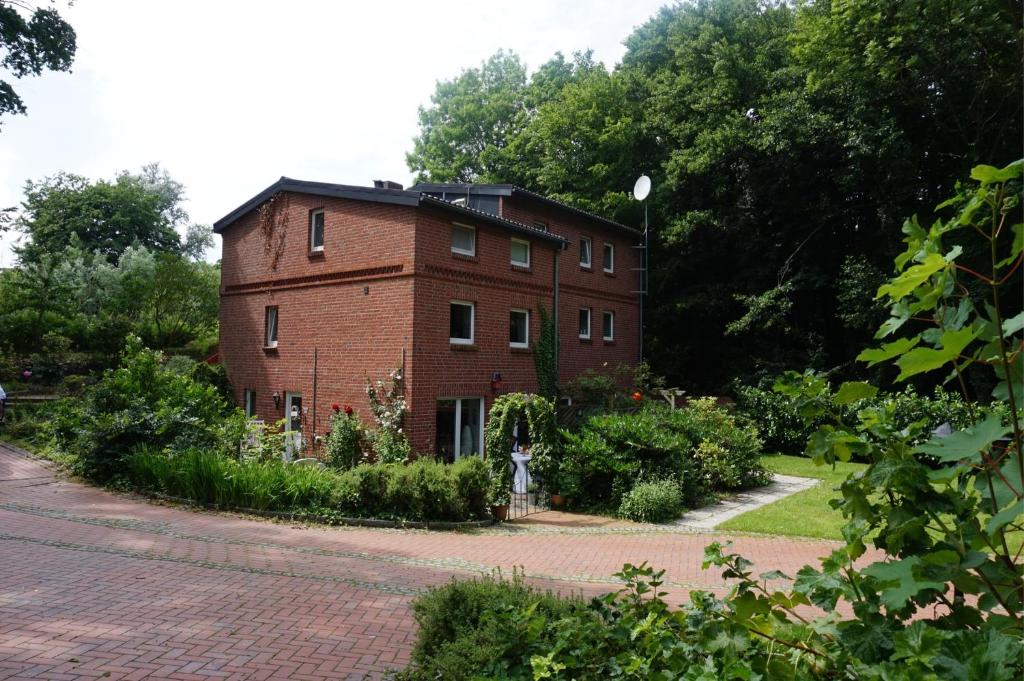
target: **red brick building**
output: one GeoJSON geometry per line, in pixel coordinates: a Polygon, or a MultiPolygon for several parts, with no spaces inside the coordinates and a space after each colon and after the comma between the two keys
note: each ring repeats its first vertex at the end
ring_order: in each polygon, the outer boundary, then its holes
{"type": "Polygon", "coordinates": [[[286,427],[301,431],[307,440],[328,430],[332,404],[351,405],[369,425],[372,421],[364,381],[386,379],[391,369],[402,368],[408,409],[406,427],[415,453],[445,452],[452,457],[482,452],[485,414],[499,393],[538,390],[533,350],[540,333],[540,307],[556,316],[560,381],[565,384],[583,370],[639,362],[638,231],[511,185],[420,184],[406,191],[393,182],[377,182],[373,188],[281,179],[214,224],[223,241],[219,353],[240,403],[252,415],[270,422],[295,414],[286,427]]]}

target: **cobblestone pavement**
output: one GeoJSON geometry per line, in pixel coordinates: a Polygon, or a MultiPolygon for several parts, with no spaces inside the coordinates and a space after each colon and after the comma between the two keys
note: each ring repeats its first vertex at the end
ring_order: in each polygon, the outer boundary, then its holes
{"type": "MultiPolygon", "coordinates": [[[[414,595],[450,579],[520,567],[536,585],[565,593],[599,594],[618,587],[612,575],[626,562],[646,562],[665,569],[670,602],[681,603],[690,588],[722,590],[719,575],[699,569],[704,545],[728,536],[631,525],[574,523],[563,518],[546,526],[537,515],[527,524],[466,533],[306,526],[170,507],[64,480],[16,449],[0,443],[0,679],[271,679],[376,679],[407,663],[416,628],[408,606],[414,595]]],[[[765,570],[777,568],[790,573],[834,549],[833,543],[782,538],[732,536],[733,547],[765,570]]]]}

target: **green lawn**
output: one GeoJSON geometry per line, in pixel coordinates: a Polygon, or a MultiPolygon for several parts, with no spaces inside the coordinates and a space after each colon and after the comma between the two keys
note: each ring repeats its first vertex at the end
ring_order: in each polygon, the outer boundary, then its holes
{"type": "Polygon", "coordinates": [[[773,472],[786,475],[815,478],[823,481],[818,485],[755,510],[743,514],[718,525],[717,529],[753,532],[785,536],[795,536],[841,540],[840,529],[844,523],[841,514],[829,506],[829,500],[839,495],[834,490],[849,473],[865,468],[865,464],[847,463],[838,463],[834,469],[828,466],[816,466],[809,458],[783,455],[772,455],[761,458],[764,465],[773,472]]]}

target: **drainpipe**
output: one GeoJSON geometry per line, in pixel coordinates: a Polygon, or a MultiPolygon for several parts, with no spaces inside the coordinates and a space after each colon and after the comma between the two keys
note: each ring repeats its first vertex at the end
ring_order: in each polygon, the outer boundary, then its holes
{"type": "MultiPolygon", "coordinates": [[[[553,306],[552,317],[555,330],[554,362],[556,373],[556,391],[557,393],[557,387],[560,382],[560,347],[561,339],[559,323],[559,265],[561,252],[567,248],[567,244],[561,243],[555,250],[553,273],[553,306]]],[[[556,400],[558,396],[556,393],[556,400]]]]}

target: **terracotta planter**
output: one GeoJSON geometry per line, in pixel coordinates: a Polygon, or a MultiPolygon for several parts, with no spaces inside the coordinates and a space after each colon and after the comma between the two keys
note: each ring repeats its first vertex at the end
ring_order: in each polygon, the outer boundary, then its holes
{"type": "Polygon", "coordinates": [[[551,494],[550,499],[552,508],[560,508],[565,506],[567,500],[565,496],[558,494],[551,494]]]}
{"type": "Polygon", "coordinates": [[[496,505],[491,507],[492,513],[497,521],[507,521],[509,505],[496,505]]]}

